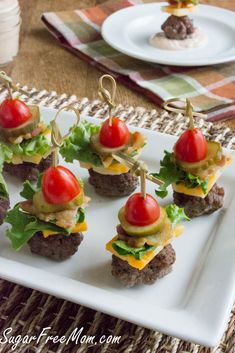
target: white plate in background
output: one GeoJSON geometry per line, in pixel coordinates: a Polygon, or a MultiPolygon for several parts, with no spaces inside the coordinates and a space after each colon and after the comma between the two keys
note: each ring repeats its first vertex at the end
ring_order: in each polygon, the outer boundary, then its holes
{"type": "MultiPolygon", "coordinates": [[[[117,215],[118,210],[125,203],[126,198],[115,199],[102,197],[95,194],[92,188],[87,182],[88,174],[86,170],[80,168],[78,162],[67,165],[75,174],[80,176],[84,179],[86,193],[93,199],[86,211],[89,230],[84,235],[84,239],[76,254],[69,260],[59,263],[31,254],[26,244],[20,252],[13,251],[5,234],[6,225],[1,226],[0,249],[0,276],[5,279],[63,298],[109,314],[151,329],[204,345],[215,346],[219,341],[224,331],[234,299],[235,281],[235,238],[234,234],[235,224],[234,212],[235,208],[235,189],[234,184],[235,164],[229,167],[220,179],[219,184],[225,187],[226,193],[225,205],[223,209],[211,215],[198,218],[186,223],[184,234],[173,242],[173,246],[176,252],[176,261],[173,272],[152,285],[125,289],[111,274],[111,254],[105,250],[105,244],[116,234],[115,229],[118,222],[117,215]]],[[[169,135],[142,129],[135,129],[142,131],[147,138],[148,142],[143,151],[142,157],[148,164],[151,171],[157,171],[164,149],[171,150],[176,138],[169,135]]],[[[21,183],[8,176],[11,201],[12,206],[21,199],[18,195],[22,187],[21,183]]],[[[48,123],[55,114],[56,110],[45,108],[40,108],[45,119],[48,123]]],[[[62,123],[64,130],[68,129],[69,116],[73,113],[62,112],[62,123]]],[[[146,190],[154,196],[154,184],[148,182],[146,190]]],[[[172,202],[172,193],[162,204],[172,202]]],[[[87,118],[91,122],[100,123],[99,119],[87,118]]]]}
{"type": "Polygon", "coordinates": [[[126,8],[118,11],[109,16],[104,22],[102,28],[102,36],[107,43],[117,50],[131,57],[150,62],[167,65],[182,66],[196,66],[209,65],[223,63],[235,60],[235,12],[218,7],[206,5],[199,5],[197,12],[190,15],[194,20],[194,24],[202,29],[208,35],[208,44],[202,48],[189,49],[176,51],[159,49],[152,47],[149,43],[150,36],[161,31],[161,26],[169,15],[161,11],[161,7],[167,3],[155,3],[151,4],[142,4],[126,8]]]}

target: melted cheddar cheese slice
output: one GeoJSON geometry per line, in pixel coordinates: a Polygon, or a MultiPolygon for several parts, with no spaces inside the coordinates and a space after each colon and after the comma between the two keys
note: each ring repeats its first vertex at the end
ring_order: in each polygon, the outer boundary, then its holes
{"type": "MultiPolygon", "coordinates": [[[[106,245],[106,250],[107,250],[117,257],[124,261],[128,261],[129,265],[139,270],[142,270],[159,252],[164,248],[162,247],[166,246],[169,242],[163,245],[165,246],[158,246],[155,250],[147,252],[143,257],[141,260],[137,260],[133,255],[127,255],[123,256],[118,254],[114,249],[112,246],[112,243],[117,240],[118,240],[118,236],[116,236],[112,239],[106,245]]],[[[183,226],[180,224],[176,226],[174,230],[174,234],[172,238],[181,235],[183,231],[183,226]]]]}
{"type": "MultiPolygon", "coordinates": [[[[80,232],[87,231],[87,224],[85,221],[81,223],[77,223],[73,229],[72,228],[71,233],[76,233],[80,232]]],[[[46,238],[52,235],[54,235],[58,234],[58,232],[50,230],[43,230],[42,233],[44,238],[46,238]]]]}
{"type": "Polygon", "coordinates": [[[204,194],[200,186],[195,187],[197,188],[193,188],[191,189],[186,187],[184,183],[182,182],[178,184],[173,184],[172,186],[174,191],[187,195],[194,196],[198,197],[205,198],[209,192],[212,188],[218,178],[217,179],[215,175],[213,175],[209,177],[208,183],[208,187],[207,194],[204,194]]]}
{"type": "Polygon", "coordinates": [[[123,164],[119,163],[114,163],[112,164],[108,167],[95,167],[90,164],[80,162],[80,166],[83,168],[89,169],[91,168],[95,171],[100,174],[107,175],[118,175],[129,172],[129,168],[123,164]]]}
{"type": "Polygon", "coordinates": [[[160,252],[161,251],[163,247],[158,247],[153,251],[150,251],[145,254],[141,260],[137,260],[134,256],[130,255],[123,256],[118,254],[113,248],[112,245],[112,243],[118,239],[118,236],[115,236],[111,241],[106,244],[106,250],[110,251],[111,253],[124,261],[126,261],[130,264],[129,265],[139,270],[142,270],[155,256],[159,251],[156,251],[160,248],[160,252]]]}
{"type": "Polygon", "coordinates": [[[224,169],[230,165],[232,161],[232,157],[230,156],[228,156],[225,164],[222,168],[208,178],[208,189],[206,194],[204,194],[202,190],[199,186],[195,188],[190,189],[185,186],[184,182],[182,182],[178,184],[172,184],[172,186],[173,190],[179,193],[185,194],[186,195],[198,197],[205,198],[212,188],[218,179],[221,175],[224,169]]]}

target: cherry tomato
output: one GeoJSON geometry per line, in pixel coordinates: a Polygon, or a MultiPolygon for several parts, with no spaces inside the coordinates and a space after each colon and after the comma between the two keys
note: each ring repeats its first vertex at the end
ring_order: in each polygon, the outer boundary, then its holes
{"type": "Polygon", "coordinates": [[[112,119],[112,125],[109,124],[109,119],[105,120],[105,121],[102,125],[100,132],[99,138],[101,144],[109,148],[114,148],[122,146],[128,143],[128,142],[130,138],[130,134],[128,129],[125,123],[118,118],[114,117],[112,119]]]}
{"type": "Polygon", "coordinates": [[[134,193],[128,200],[125,206],[125,212],[124,214],[127,221],[128,222],[133,225],[138,226],[144,226],[149,225],[155,222],[160,216],[160,207],[156,200],[150,195],[146,193],[146,198],[143,198],[140,193],[134,193]]]}
{"type": "Polygon", "coordinates": [[[20,99],[6,99],[1,103],[0,108],[0,126],[3,128],[13,128],[17,127],[21,125],[27,121],[32,117],[32,114],[29,108],[24,102],[19,100],[20,99]]]}
{"type": "Polygon", "coordinates": [[[198,162],[206,158],[207,152],[207,145],[205,137],[200,129],[196,128],[194,128],[186,131],[182,134],[178,140],[175,145],[175,150],[174,148],[176,158],[182,161],[188,162],[191,163],[198,162]]]}
{"type": "Polygon", "coordinates": [[[44,173],[42,180],[42,191],[45,198],[48,203],[53,204],[60,204],[65,203],[70,201],[80,194],[81,188],[79,183],[74,174],[66,168],[62,166],[58,166],[54,167],[49,167],[44,173]]]}

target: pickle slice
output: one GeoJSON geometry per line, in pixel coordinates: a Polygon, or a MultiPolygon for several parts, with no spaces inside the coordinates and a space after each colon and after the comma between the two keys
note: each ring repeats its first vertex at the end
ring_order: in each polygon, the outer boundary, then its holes
{"type": "Polygon", "coordinates": [[[129,146],[125,145],[115,148],[109,148],[102,145],[99,140],[99,135],[98,133],[94,135],[92,135],[91,140],[91,145],[95,152],[100,155],[111,155],[118,152],[125,150],[125,149],[129,146]]]}
{"type": "Polygon", "coordinates": [[[32,117],[27,121],[23,124],[17,127],[13,128],[0,128],[0,137],[7,139],[11,137],[15,138],[19,136],[24,135],[33,131],[37,126],[40,121],[40,111],[38,106],[34,105],[35,106],[29,106],[29,108],[32,114],[32,117]]]}
{"type": "Polygon", "coordinates": [[[43,194],[41,190],[37,192],[36,192],[33,197],[33,204],[35,208],[38,213],[54,213],[66,210],[72,210],[82,205],[84,200],[84,193],[82,189],[80,193],[80,194],[70,201],[66,203],[58,204],[51,204],[46,201],[43,194]]]}
{"type": "Polygon", "coordinates": [[[142,236],[129,236],[125,241],[131,246],[137,247],[135,248],[141,247],[147,244],[151,246],[164,246],[168,243],[169,243],[173,236],[173,230],[172,225],[169,219],[166,217],[164,221],[160,230],[156,233],[152,235],[142,236]]]}
{"type": "Polygon", "coordinates": [[[188,172],[196,175],[200,174],[201,171],[204,171],[211,166],[216,163],[216,161],[220,160],[222,156],[222,149],[220,143],[219,143],[215,141],[208,141],[207,139],[207,157],[201,161],[194,163],[190,163],[182,161],[176,159],[176,163],[186,172],[188,172]]]}
{"type": "Polygon", "coordinates": [[[166,218],[166,213],[164,209],[162,207],[161,210],[159,219],[155,222],[147,226],[143,226],[141,227],[130,224],[125,218],[124,211],[124,207],[123,207],[119,210],[118,217],[121,225],[128,235],[143,237],[144,236],[149,236],[154,234],[160,231],[161,230],[166,218]]]}

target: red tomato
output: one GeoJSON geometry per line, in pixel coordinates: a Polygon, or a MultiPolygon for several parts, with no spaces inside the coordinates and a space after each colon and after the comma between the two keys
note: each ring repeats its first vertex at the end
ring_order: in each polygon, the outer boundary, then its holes
{"type": "Polygon", "coordinates": [[[133,225],[138,226],[146,226],[151,224],[155,222],[160,216],[160,207],[156,200],[150,195],[148,194],[147,193],[146,198],[143,198],[140,193],[134,193],[128,200],[125,206],[125,212],[124,214],[127,221],[128,222],[133,225]]]}
{"type": "Polygon", "coordinates": [[[174,148],[176,158],[182,161],[188,162],[191,163],[197,162],[203,160],[207,155],[207,145],[205,137],[200,129],[196,128],[194,128],[186,131],[181,135],[175,145],[175,150],[174,148]]]}
{"type": "Polygon", "coordinates": [[[122,146],[128,143],[128,142],[130,138],[130,134],[128,129],[125,123],[118,118],[114,117],[112,119],[112,124],[110,127],[109,123],[109,119],[105,120],[105,121],[102,125],[99,136],[100,142],[103,145],[109,148],[114,148],[122,146]]]}
{"type": "Polygon", "coordinates": [[[6,99],[1,103],[0,108],[0,126],[3,128],[13,128],[17,127],[21,125],[27,121],[32,117],[32,114],[29,108],[24,102],[19,100],[20,99],[6,99]]]}
{"type": "Polygon", "coordinates": [[[65,203],[70,201],[74,198],[80,193],[81,189],[80,185],[74,174],[66,168],[62,166],[57,166],[55,167],[51,167],[47,169],[44,173],[42,180],[42,191],[45,198],[48,203],[53,204],[60,204],[65,203]]]}

